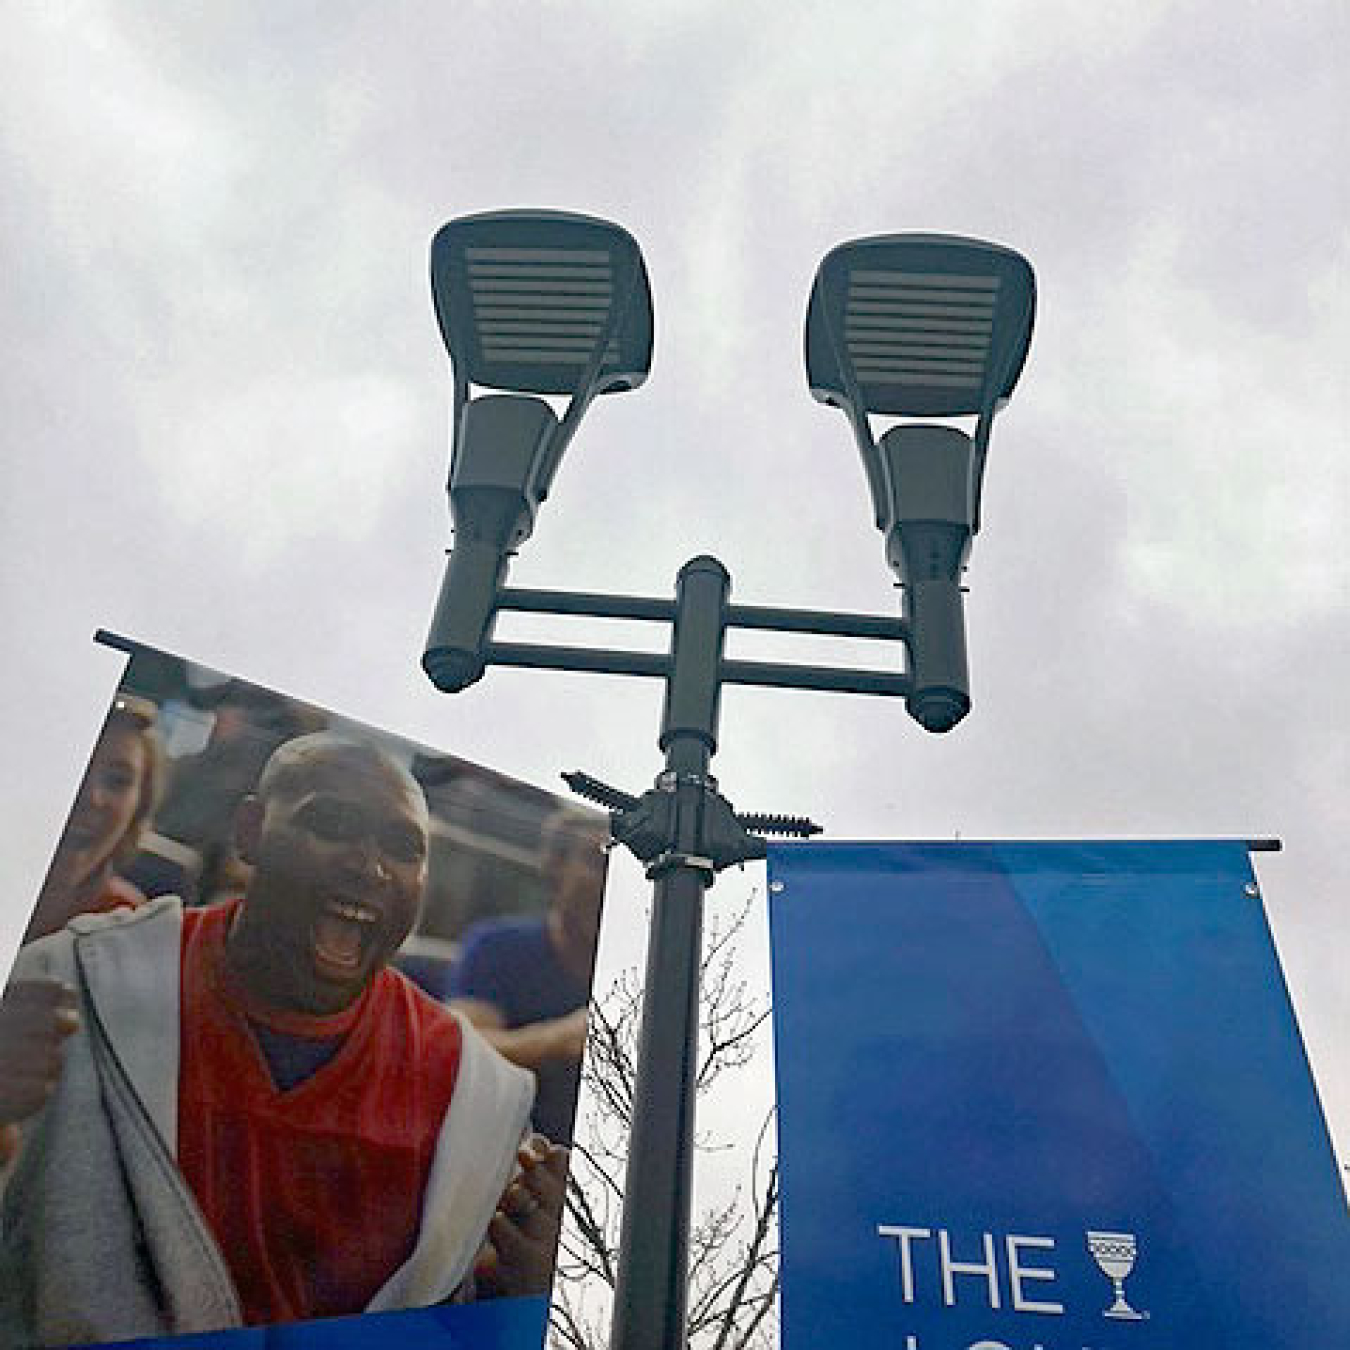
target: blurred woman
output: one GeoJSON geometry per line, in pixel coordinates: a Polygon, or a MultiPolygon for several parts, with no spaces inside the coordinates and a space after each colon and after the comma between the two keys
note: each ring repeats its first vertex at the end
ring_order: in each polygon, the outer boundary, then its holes
{"type": "Polygon", "coordinates": [[[24,937],[25,944],[59,929],[76,915],[137,906],[145,901],[140,891],[115,871],[133,858],[157,803],[163,780],[163,756],[155,728],[156,708],[150,701],[126,695],[117,696],[95,748],[24,937]]]}

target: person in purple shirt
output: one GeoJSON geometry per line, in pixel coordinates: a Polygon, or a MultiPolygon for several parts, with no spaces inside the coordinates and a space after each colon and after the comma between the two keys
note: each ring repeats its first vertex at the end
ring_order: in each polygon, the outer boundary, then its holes
{"type": "Polygon", "coordinates": [[[559,1144],[571,1140],[607,861],[607,835],[600,821],[563,809],[545,823],[542,870],[551,893],[546,914],[490,920],[476,925],[465,934],[462,955],[449,981],[448,998],[507,1059],[534,1072],[538,1083],[533,1121],[536,1128],[559,1144]]]}

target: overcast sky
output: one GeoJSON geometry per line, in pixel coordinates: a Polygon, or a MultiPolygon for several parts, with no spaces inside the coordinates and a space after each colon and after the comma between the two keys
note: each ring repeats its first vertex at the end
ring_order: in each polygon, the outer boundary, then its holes
{"type": "MultiPolygon", "coordinates": [[[[1286,851],[1257,860],[1275,936],[1341,1154],[1350,1161],[1347,641],[1347,216],[1346,7],[1337,3],[862,3],[425,3],[45,1],[10,6],[0,64],[5,429],[0,714],[11,761],[2,832],[7,884],[0,953],[12,951],[122,661],[89,641],[102,625],[544,784],[576,766],[637,791],[655,774],[659,687],[634,681],[500,671],[456,699],[436,694],[417,668],[449,532],[443,492],[448,378],[425,283],[427,243],[446,218],[501,206],[549,206],[613,217],[641,241],[656,297],[657,355],[648,386],[591,411],[512,579],[520,584],[667,594],[686,557],[716,552],[744,602],[893,612],[896,601],[845,420],[809,400],[800,355],[804,307],[817,260],[842,239],[906,229],[963,233],[1010,244],[1031,258],[1041,287],[1037,334],[1019,392],[994,431],[981,533],[968,577],[974,712],[952,735],[931,738],[886,700],[729,690],[715,772],[739,808],[811,813],[837,838],[1280,836],[1286,851]]],[[[640,946],[640,886],[609,915],[612,951],[640,946]]]]}

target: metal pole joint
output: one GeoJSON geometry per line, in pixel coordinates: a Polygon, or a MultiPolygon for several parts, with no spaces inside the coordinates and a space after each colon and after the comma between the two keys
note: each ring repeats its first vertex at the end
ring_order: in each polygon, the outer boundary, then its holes
{"type": "Polygon", "coordinates": [[[645,869],[645,877],[653,882],[678,868],[687,868],[702,875],[705,879],[704,885],[711,885],[718,869],[717,864],[713,858],[673,851],[660,853],[645,869]]]}
{"type": "Polygon", "coordinates": [[[717,778],[709,773],[684,773],[674,770],[665,770],[657,776],[654,786],[655,790],[674,794],[681,786],[693,787],[709,793],[716,793],[718,788],[717,778]]]}

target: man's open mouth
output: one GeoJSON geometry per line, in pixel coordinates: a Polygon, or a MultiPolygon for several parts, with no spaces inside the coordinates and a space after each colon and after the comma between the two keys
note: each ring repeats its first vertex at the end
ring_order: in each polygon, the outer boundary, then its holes
{"type": "Polygon", "coordinates": [[[314,921],[312,933],[315,954],[320,965],[341,971],[354,973],[360,969],[365,953],[379,931],[382,915],[377,908],[355,900],[339,899],[327,901],[314,921]]]}

